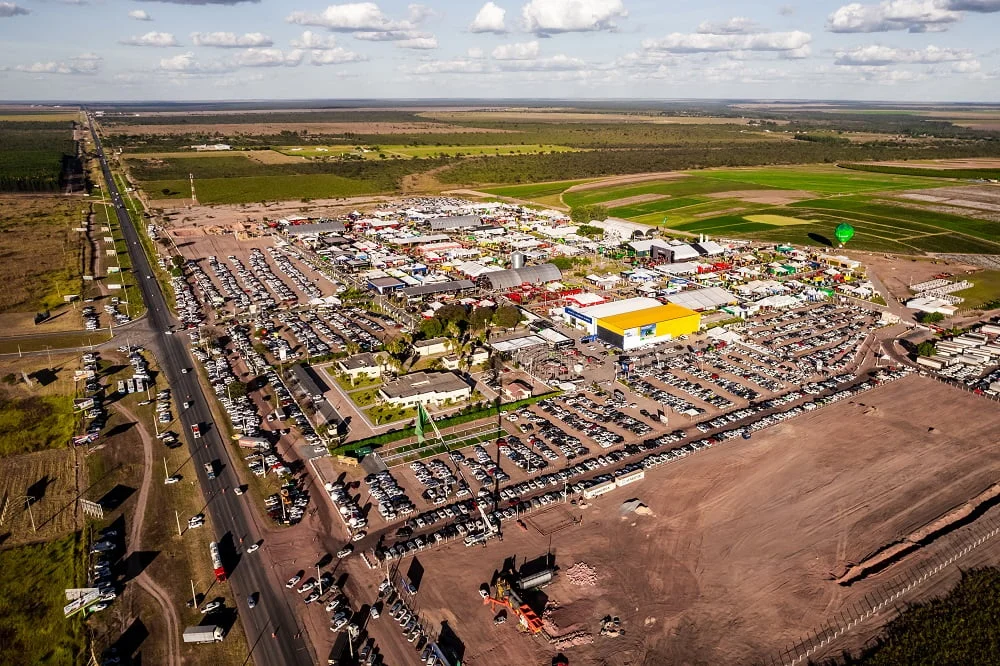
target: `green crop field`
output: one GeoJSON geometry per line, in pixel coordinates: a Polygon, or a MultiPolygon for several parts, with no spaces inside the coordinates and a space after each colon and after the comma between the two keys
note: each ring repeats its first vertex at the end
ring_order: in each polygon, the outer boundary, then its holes
{"type": "MultiPolygon", "coordinates": [[[[715,170],[697,172],[701,177],[721,180],[739,184],[739,188],[731,189],[754,189],[749,186],[812,192],[818,194],[848,194],[897,189],[933,187],[934,183],[925,178],[887,174],[877,174],[823,166],[782,167],[780,168],[715,170]]],[[[952,183],[939,183],[943,185],[952,183]]]]}
{"type": "Polygon", "coordinates": [[[575,180],[571,181],[561,181],[499,187],[483,188],[483,192],[507,197],[530,200],[537,200],[542,197],[546,197],[560,194],[570,187],[587,182],[587,180],[575,180]]]}
{"type": "MultiPolygon", "coordinates": [[[[391,187],[380,187],[378,183],[355,180],[327,174],[318,175],[264,176],[204,179],[196,180],[196,193],[200,204],[230,204],[280,200],[338,198],[372,194],[391,191],[391,187]]],[[[155,199],[182,199],[191,197],[189,181],[184,180],[150,181],[143,184],[147,192],[155,199]]]]}

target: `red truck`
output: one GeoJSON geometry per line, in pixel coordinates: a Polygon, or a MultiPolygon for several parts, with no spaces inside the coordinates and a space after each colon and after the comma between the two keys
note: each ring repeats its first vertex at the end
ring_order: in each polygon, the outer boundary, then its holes
{"type": "Polygon", "coordinates": [[[191,427],[192,434],[194,439],[197,439],[201,438],[201,434],[200,429],[198,424],[193,424],[191,427]]]}

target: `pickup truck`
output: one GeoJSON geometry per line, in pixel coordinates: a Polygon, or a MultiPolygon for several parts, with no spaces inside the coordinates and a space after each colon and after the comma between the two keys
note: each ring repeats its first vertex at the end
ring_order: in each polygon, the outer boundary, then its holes
{"type": "Polygon", "coordinates": [[[192,434],[194,439],[200,439],[201,435],[200,428],[198,424],[193,424],[191,427],[192,434]]]}

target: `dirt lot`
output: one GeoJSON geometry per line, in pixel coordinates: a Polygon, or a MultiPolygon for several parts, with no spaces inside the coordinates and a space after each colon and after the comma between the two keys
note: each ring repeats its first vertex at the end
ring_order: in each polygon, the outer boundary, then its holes
{"type": "Polygon", "coordinates": [[[974,266],[962,264],[953,261],[907,258],[888,258],[884,255],[865,254],[861,257],[869,271],[873,273],[879,278],[897,300],[905,300],[912,295],[908,286],[934,279],[935,274],[950,273],[957,276],[980,269],[974,266]]]}
{"type": "Polygon", "coordinates": [[[277,135],[286,130],[296,133],[319,134],[325,135],[351,133],[358,134],[394,134],[417,133],[423,134],[488,133],[506,133],[510,130],[480,128],[431,122],[345,122],[337,123],[304,122],[292,123],[228,124],[123,125],[103,124],[103,131],[108,134],[184,135],[203,134],[230,136],[241,135],[277,135]]]}
{"type": "Polygon", "coordinates": [[[651,172],[647,173],[633,174],[601,179],[579,184],[569,188],[564,192],[574,192],[595,189],[600,189],[613,186],[624,185],[650,181],[671,180],[689,177],[687,174],[675,172],[651,172]]]}
{"type": "Polygon", "coordinates": [[[669,198],[669,195],[665,195],[649,193],[608,201],[602,204],[608,208],[613,208],[622,206],[626,206],[669,198]]]}
{"type": "MultiPolygon", "coordinates": [[[[502,541],[471,551],[458,544],[419,555],[424,572],[416,605],[431,627],[445,621],[465,645],[465,664],[539,663],[556,652],[541,640],[518,634],[511,624],[495,628],[475,589],[514,555],[519,563],[551,552],[563,573],[543,593],[560,606],[551,617],[561,632],[577,628],[596,634],[599,619],[607,614],[621,615],[625,636],[614,639],[596,636],[593,646],[564,649],[573,664],[751,663],[808,633],[841,608],[910,565],[907,560],[848,588],[832,582],[846,567],[979,493],[995,481],[993,471],[1000,455],[991,444],[1000,436],[1000,415],[983,410],[982,398],[915,376],[780,425],[745,441],[724,445],[652,472],[647,479],[598,499],[585,508],[558,504],[552,511],[566,512],[551,524],[583,521],[546,535],[509,526],[502,541]],[[585,562],[598,573],[595,587],[572,586],[564,572],[576,562],[585,562]],[[653,515],[621,517],[619,505],[633,496],[647,504],[653,515]],[[967,418],[969,412],[982,415],[974,422],[967,418]]],[[[358,575],[366,570],[352,561],[358,575]]]]}
{"type": "Polygon", "coordinates": [[[710,193],[705,196],[720,199],[737,199],[753,203],[780,205],[816,198],[815,194],[807,191],[777,190],[739,190],[733,191],[710,193]]]}

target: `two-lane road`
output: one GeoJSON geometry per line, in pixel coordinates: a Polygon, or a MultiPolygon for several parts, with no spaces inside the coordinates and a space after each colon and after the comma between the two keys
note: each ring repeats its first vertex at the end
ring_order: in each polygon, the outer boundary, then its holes
{"type": "MultiPolygon", "coordinates": [[[[283,595],[283,588],[275,573],[263,566],[259,554],[244,555],[243,548],[259,538],[252,518],[247,496],[238,496],[232,491],[239,483],[227,446],[218,427],[214,424],[208,401],[200,385],[191,355],[183,340],[183,335],[170,333],[175,323],[148,259],[113,178],[91,118],[91,129],[107,187],[107,192],[115,209],[132,260],[133,272],[148,310],[148,318],[153,340],[151,347],[178,403],[191,402],[190,408],[181,411],[179,416],[208,505],[207,511],[211,518],[219,541],[224,545],[229,537],[239,559],[229,578],[255,662],[262,666],[311,664],[315,662],[301,633],[295,614],[283,595]],[[208,480],[204,465],[214,461],[218,472],[216,480],[208,480]],[[246,607],[245,600],[252,592],[259,595],[257,606],[252,611],[246,607]],[[191,425],[199,424],[203,434],[199,439],[192,438],[191,425]]],[[[211,566],[207,551],[203,564],[206,568],[211,566]]]]}

